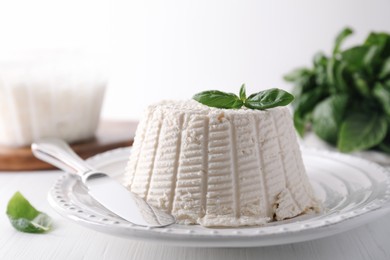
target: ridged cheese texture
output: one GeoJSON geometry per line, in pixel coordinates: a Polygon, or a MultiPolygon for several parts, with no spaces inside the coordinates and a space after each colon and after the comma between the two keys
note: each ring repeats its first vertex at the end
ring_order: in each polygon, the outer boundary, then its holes
{"type": "Polygon", "coordinates": [[[188,101],[165,101],[148,107],[145,114],[138,127],[126,173],[124,183],[128,188],[153,205],[175,216],[178,223],[189,224],[199,224],[203,226],[227,226],[231,227],[261,225],[273,220],[281,220],[293,217],[320,208],[306,174],[290,113],[285,106],[262,111],[243,108],[239,109],[219,109],[206,106],[192,100],[188,101]]]}

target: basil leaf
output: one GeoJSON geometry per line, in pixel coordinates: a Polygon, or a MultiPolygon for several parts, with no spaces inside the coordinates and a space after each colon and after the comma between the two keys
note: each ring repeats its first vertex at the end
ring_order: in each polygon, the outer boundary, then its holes
{"type": "Polygon", "coordinates": [[[329,64],[330,63],[332,59],[328,59],[323,53],[317,53],[314,57],[313,61],[314,67],[314,74],[315,82],[314,86],[316,85],[321,86],[326,85],[328,82],[327,71],[329,64]]]}
{"type": "Polygon", "coordinates": [[[302,115],[302,116],[307,114],[311,112],[316,106],[324,97],[325,96],[324,91],[324,90],[320,88],[316,88],[316,89],[311,90],[304,93],[296,98],[292,104],[294,111],[302,115]]]}
{"type": "Polygon", "coordinates": [[[390,117],[390,88],[386,89],[381,83],[376,83],[373,90],[373,94],[377,99],[382,106],[382,107],[386,114],[390,117]]]}
{"type": "Polygon", "coordinates": [[[345,62],[347,63],[348,68],[352,71],[360,71],[364,69],[365,67],[364,58],[369,50],[369,46],[357,46],[352,48],[351,48],[342,52],[341,53],[341,59],[345,62]]]}
{"type": "Polygon", "coordinates": [[[293,117],[294,126],[299,135],[299,136],[304,137],[305,131],[305,127],[306,123],[303,116],[300,113],[294,112],[293,117]]]}
{"type": "Polygon", "coordinates": [[[380,150],[388,154],[390,154],[390,144],[384,143],[385,142],[381,143],[378,145],[378,146],[380,150]]]}
{"type": "Polygon", "coordinates": [[[295,85],[292,91],[294,96],[296,95],[300,95],[305,92],[310,91],[313,89],[315,89],[316,84],[315,83],[316,79],[314,74],[310,72],[310,73],[304,75],[300,78],[295,82],[294,83],[295,85]]]}
{"type": "Polygon", "coordinates": [[[337,35],[334,45],[333,52],[330,57],[321,52],[314,55],[312,67],[300,68],[285,76],[285,80],[293,83],[293,93],[297,99],[293,102],[294,114],[294,126],[299,134],[303,135],[307,126],[311,124],[312,130],[321,138],[331,143],[336,143],[345,151],[373,148],[383,150],[390,146],[390,136],[375,145],[375,142],[381,138],[380,132],[383,119],[378,119],[386,116],[389,121],[385,128],[390,128],[390,33],[372,33],[366,38],[365,42],[342,51],[342,43],[352,32],[351,28],[346,28],[337,35]],[[362,134],[354,133],[358,137],[348,137],[347,131],[361,131],[352,127],[357,125],[360,117],[365,117],[366,121],[364,126],[362,121],[362,134]],[[372,131],[364,132],[368,126],[366,122],[376,119],[379,123],[379,130],[372,126],[372,131]],[[341,95],[347,96],[348,102],[337,101],[341,95]],[[358,112],[363,116],[351,116],[358,112]],[[346,103],[350,106],[347,112],[346,103]],[[356,112],[351,114],[350,110],[356,112]],[[373,118],[372,113],[376,113],[373,118]]]}
{"type": "Polygon", "coordinates": [[[382,84],[386,87],[388,88],[386,89],[390,89],[390,79],[389,79],[382,84]]]}
{"type": "Polygon", "coordinates": [[[368,149],[380,144],[385,137],[387,132],[388,128],[387,122],[385,117],[377,113],[360,113],[356,112],[349,115],[345,120],[341,126],[337,145],[339,150],[343,152],[350,152],[364,149],[368,149]]]}
{"type": "Polygon", "coordinates": [[[385,33],[381,33],[371,32],[365,41],[364,45],[370,46],[377,45],[381,46],[385,46],[387,41],[389,40],[389,35],[385,33]]]}
{"type": "Polygon", "coordinates": [[[351,76],[353,77],[354,85],[358,93],[364,97],[370,98],[371,96],[371,92],[368,84],[366,80],[362,75],[358,73],[355,73],[351,76]]]}
{"type": "Polygon", "coordinates": [[[353,30],[349,28],[344,28],[337,36],[335,41],[335,45],[333,50],[333,54],[339,53],[342,42],[347,38],[347,37],[353,33],[353,30]]]}
{"type": "Polygon", "coordinates": [[[319,102],[323,99],[324,95],[324,90],[320,88],[316,88],[306,92],[296,98],[292,104],[294,111],[294,115],[293,117],[294,121],[294,125],[297,131],[301,137],[303,137],[306,129],[306,126],[310,123],[313,110],[319,102]]]}
{"type": "Polygon", "coordinates": [[[49,216],[44,213],[40,212],[33,207],[24,197],[20,192],[16,192],[10,200],[7,206],[7,210],[6,212],[11,223],[14,228],[22,232],[33,233],[43,233],[49,231],[51,227],[51,220],[49,216]]]}
{"type": "Polygon", "coordinates": [[[303,114],[302,115],[299,111],[295,111],[293,117],[294,126],[299,135],[299,136],[304,137],[304,136],[306,129],[307,126],[310,121],[311,115],[311,113],[303,114]]]}
{"type": "Polygon", "coordinates": [[[258,109],[262,110],[279,106],[283,106],[287,105],[293,101],[294,100],[294,96],[287,92],[283,90],[275,88],[273,88],[256,93],[249,96],[244,104],[246,107],[254,109],[258,109]]]}
{"type": "Polygon", "coordinates": [[[336,144],[338,136],[339,129],[343,119],[348,102],[348,95],[335,95],[327,98],[317,105],[313,113],[313,129],[316,134],[322,139],[332,144],[336,144]]]}
{"type": "Polygon", "coordinates": [[[389,132],[390,128],[390,122],[388,125],[388,131],[387,135],[383,141],[384,142],[381,142],[378,146],[379,149],[386,153],[390,154],[390,130],[389,132]]]}
{"type": "Polygon", "coordinates": [[[289,82],[300,82],[303,77],[306,77],[311,76],[312,72],[309,70],[305,68],[298,68],[300,69],[296,69],[287,74],[283,77],[284,79],[285,80],[289,82]]]}
{"type": "Polygon", "coordinates": [[[379,77],[380,79],[384,79],[385,78],[390,77],[390,57],[388,57],[385,61],[380,72],[379,77]]]}
{"type": "Polygon", "coordinates": [[[372,69],[375,68],[378,64],[378,63],[380,60],[380,50],[379,46],[371,46],[368,50],[366,54],[363,59],[363,63],[365,66],[365,67],[369,72],[372,76],[374,70],[372,69]]]}
{"type": "Polygon", "coordinates": [[[246,99],[246,93],[245,84],[241,84],[243,85],[241,86],[239,96],[240,94],[240,98],[244,103],[246,99]]]}
{"type": "MultiPolygon", "coordinates": [[[[334,73],[336,60],[333,57],[332,60],[331,58],[327,64],[326,69],[326,75],[327,83],[329,83],[330,87],[331,85],[333,89],[336,89],[335,84],[335,78],[334,73]]],[[[321,74],[323,74],[322,72],[321,74]]],[[[319,83],[318,85],[320,85],[319,83]]]]}
{"type": "Polygon", "coordinates": [[[337,60],[333,58],[331,59],[330,59],[327,65],[326,72],[326,76],[328,81],[326,82],[327,84],[328,82],[331,93],[345,93],[349,91],[349,88],[345,78],[346,71],[348,66],[345,62],[337,60]]]}
{"type": "Polygon", "coordinates": [[[315,54],[313,58],[313,63],[314,67],[325,67],[328,61],[328,57],[323,53],[321,52],[319,52],[315,54]]]}
{"type": "Polygon", "coordinates": [[[390,54],[390,35],[386,33],[377,33],[373,32],[368,36],[364,44],[366,46],[378,46],[380,49],[380,56],[383,57],[388,57],[390,54]]]}
{"type": "Polygon", "coordinates": [[[193,99],[205,105],[212,107],[229,109],[230,108],[238,108],[242,107],[243,103],[243,101],[239,99],[240,98],[236,95],[232,93],[227,93],[220,91],[216,90],[212,90],[210,91],[206,91],[198,93],[193,96],[193,99]]]}

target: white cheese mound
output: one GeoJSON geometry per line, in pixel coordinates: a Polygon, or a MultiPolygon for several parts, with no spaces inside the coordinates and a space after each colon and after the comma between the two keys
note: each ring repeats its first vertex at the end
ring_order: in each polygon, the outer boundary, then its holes
{"type": "Polygon", "coordinates": [[[243,108],[239,109],[220,109],[207,107],[193,100],[188,101],[165,101],[149,107],[137,130],[135,140],[125,176],[124,183],[128,188],[152,204],[174,215],[179,223],[188,224],[199,224],[203,226],[225,226],[229,227],[262,225],[272,220],[281,220],[293,217],[319,208],[319,203],[316,199],[306,174],[290,113],[285,106],[262,111],[243,108]]]}

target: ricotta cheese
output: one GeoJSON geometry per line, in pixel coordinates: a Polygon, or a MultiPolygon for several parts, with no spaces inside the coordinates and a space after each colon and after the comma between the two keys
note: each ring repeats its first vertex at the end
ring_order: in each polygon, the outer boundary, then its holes
{"type": "Polygon", "coordinates": [[[261,225],[273,220],[281,220],[319,209],[319,203],[316,199],[306,174],[290,113],[286,107],[279,107],[263,111],[248,109],[218,109],[205,106],[195,101],[164,101],[149,107],[139,125],[125,176],[124,183],[127,187],[153,205],[173,214],[179,223],[188,224],[199,224],[203,226],[226,226],[231,227],[261,225]]]}

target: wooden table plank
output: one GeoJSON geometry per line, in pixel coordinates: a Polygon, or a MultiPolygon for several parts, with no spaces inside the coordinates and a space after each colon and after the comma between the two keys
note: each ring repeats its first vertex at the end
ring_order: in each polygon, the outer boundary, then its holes
{"type": "MultiPolygon", "coordinates": [[[[99,153],[110,150],[115,148],[128,146],[132,145],[138,123],[134,121],[106,121],[101,122],[94,138],[91,140],[70,145],[82,158],[87,158],[99,153]]],[[[35,158],[32,153],[30,147],[13,148],[9,147],[0,147],[0,171],[24,171],[48,169],[53,169],[53,167],[35,158]]]]}

